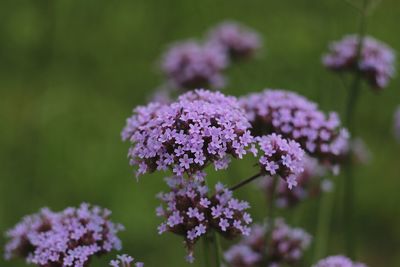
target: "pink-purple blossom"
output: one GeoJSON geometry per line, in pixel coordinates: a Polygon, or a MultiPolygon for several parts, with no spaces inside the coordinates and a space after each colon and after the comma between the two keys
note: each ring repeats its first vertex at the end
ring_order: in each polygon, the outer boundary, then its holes
{"type": "Polygon", "coordinates": [[[260,148],[261,156],[259,159],[259,163],[261,167],[261,173],[265,175],[273,176],[277,175],[286,181],[288,188],[291,189],[297,185],[297,176],[303,172],[304,152],[299,143],[295,141],[282,138],[283,136],[273,133],[269,135],[258,137],[257,140],[260,148]]]}
{"type": "Polygon", "coordinates": [[[39,213],[24,217],[20,223],[6,233],[6,236],[10,239],[5,248],[5,258],[10,259],[16,257],[24,258],[27,263],[35,264],[42,267],[60,267],[64,266],[79,267],[85,267],[93,255],[101,255],[115,249],[119,250],[122,244],[116,234],[123,229],[122,225],[113,223],[109,219],[111,213],[109,210],[83,203],[79,208],[68,208],[60,212],[54,212],[46,208],[42,209],[39,213]]]}
{"type": "Polygon", "coordinates": [[[142,267],[145,265],[141,262],[134,262],[134,258],[128,255],[124,254],[120,255],[117,255],[117,258],[113,260],[110,261],[109,265],[113,267],[142,267]]]}
{"type": "Polygon", "coordinates": [[[328,54],[324,55],[322,60],[324,65],[328,68],[335,71],[359,71],[363,76],[374,88],[381,89],[386,87],[395,73],[395,66],[394,66],[396,58],[393,49],[372,37],[364,37],[362,43],[362,48],[359,60],[357,53],[359,49],[359,37],[356,35],[346,35],[341,40],[330,43],[328,54]]]}
{"type": "Polygon", "coordinates": [[[348,141],[349,135],[346,129],[342,128],[337,113],[332,112],[327,116],[319,110],[317,104],[293,92],[282,90],[267,89],[261,92],[250,94],[241,98],[240,102],[253,126],[252,133],[256,136],[272,133],[280,134],[286,138],[297,141],[305,151],[312,156],[317,158],[322,162],[333,166],[340,162],[348,147],[348,141]]]}
{"type": "Polygon", "coordinates": [[[225,252],[224,257],[231,267],[250,267],[265,266],[277,266],[296,265],[301,259],[305,250],[309,247],[311,240],[311,236],[303,230],[299,228],[292,228],[287,225],[282,218],[275,219],[270,239],[267,243],[265,239],[267,232],[271,230],[268,226],[254,225],[251,230],[251,234],[225,252]]]}
{"type": "Polygon", "coordinates": [[[345,256],[340,255],[336,255],[334,256],[330,256],[326,258],[321,260],[317,263],[311,267],[367,267],[365,264],[361,263],[353,262],[352,260],[345,256]]]}
{"type": "Polygon", "coordinates": [[[221,89],[225,84],[225,79],[223,76],[222,71],[228,66],[228,59],[221,46],[209,43],[203,44],[193,41],[187,41],[178,43],[172,45],[164,55],[161,64],[161,70],[165,75],[172,87],[176,87],[178,89],[190,89],[208,87],[206,88],[221,89]]]}
{"type": "Polygon", "coordinates": [[[262,45],[261,37],[255,31],[250,29],[247,27],[236,22],[228,21],[221,23],[211,30],[208,38],[210,43],[217,44],[221,46],[227,53],[232,59],[244,59],[253,57],[261,47],[262,45]]]}
{"type": "Polygon", "coordinates": [[[127,120],[126,126],[122,132],[122,139],[131,141],[132,145],[128,153],[131,165],[138,166],[137,175],[154,172],[156,170],[163,170],[172,169],[175,175],[180,176],[186,174],[191,177],[212,163],[216,170],[227,168],[232,157],[241,159],[246,153],[253,141],[249,128],[250,124],[235,98],[226,96],[221,93],[204,90],[194,90],[180,96],[177,101],[169,105],[165,105],[158,103],[151,103],[144,107],[136,108],[132,117],[127,120]]]}
{"type": "Polygon", "coordinates": [[[213,196],[208,196],[209,190],[204,182],[189,180],[179,177],[167,178],[167,183],[170,187],[170,191],[166,193],[160,193],[158,196],[163,204],[156,209],[156,215],[166,219],[158,228],[158,233],[171,232],[183,236],[188,253],[188,259],[193,260],[194,246],[198,239],[205,235],[212,230],[218,231],[222,235],[227,238],[233,238],[239,235],[248,235],[250,230],[248,226],[252,221],[251,217],[245,210],[249,208],[249,204],[245,201],[241,201],[233,197],[233,193],[227,189],[221,184],[216,184],[213,196]]]}

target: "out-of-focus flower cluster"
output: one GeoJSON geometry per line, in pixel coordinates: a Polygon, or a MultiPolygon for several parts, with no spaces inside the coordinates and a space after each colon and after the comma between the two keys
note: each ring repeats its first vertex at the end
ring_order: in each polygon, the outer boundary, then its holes
{"type": "Polygon", "coordinates": [[[232,196],[232,192],[227,189],[221,184],[215,185],[215,192],[212,196],[208,196],[208,188],[203,182],[187,180],[181,177],[175,177],[166,179],[171,191],[164,193],[160,193],[159,198],[165,203],[156,210],[157,215],[166,218],[166,221],[161,224],[158,229],[160,234],[169,231],[184,237],[186,246],[188,250],[188,261],[193,261],[193,251],[194,245],[199,238],[214,229],[227,238],[233,238],[241,234],[248,235],[250,231],[248,226],[252,221],[251,217],[245,210],[249,208],[249,204],[244,201],[240,201],[232,196]]]}
{"type": "Polygon", "coordinates": [[[134,115],[128,119],[122,134],[123,140],[129,140],[132,144],[128,154],[131,165],[140,165],[137,174],[151,173],[156,170],[164,170],[171,168],[176,176],[186,175],[193,176],[206,167],[209,163],[213,163],[216,170],[227,168],[231,157],[240,158],[247,153],[248,146],[253,142],[253,138],[249,130],[250,124],[235,97],[227,97],[220,93],[203,90],[195,90],[181,95],[177,101],[169,105],[165,105],[158,103],[151,103],[144,107],[139,107],[134,110],[134,115]]]}
{"type": "Polygon", "coordinates": [[[359,59],[357,54],[359,49],[360,38],[356,35],[347,35],[340,40],[330,44],[328,53],[323,56],[323,64],[328,68],[337,71],[357,71],[361,72],[363,76],[374,88],[381,89],[387,86],[390,80],[394,76],[395,70],[395,53],[389,46],[371,37],[367,37],[363,38],[359,59]]]}
{"type": "Polygon", "coordinates": [[[350,142],[350,147],[348,153],[351,153],[351,157],[354,162],[354,163],[363,164],[367,164],[371,161],[372,157],[372,153],[371,152],[364,141],[364,140],[359,137],[357,137],[350,142]]]}
{"type": "Polygon", "coordinates": [[[253,126],[252,130],[254,135],[257,136],[274,132],[280,134],[289,139],[297,141],[301,146],[305,150],[312,156],[317,158],[324,163],[328,163],[333,166],[339,162],[348,147],[348,140],[349,136],[348,131],[340,127],[340,120],[337,114],[332,112],[327,116],[317,108],[317,104],[310,101],[304,97],[289,91],[267,89],[259,93],[250,94],[240,99],[240,103],[245,110],[249,119],[253,126]]]}
{"type": "Polygon", "coordinates": [[[209,42],[211,43],[220,45],[224,49],[231,59],[247,59],[253,57],[261,47],[262,45],[261,37],[257,33],[250,29],[238,23],[230,21],[226,21],[218,25],[210,31],[209,36],[209,42]]]}
{"type": "Polygon", "coordinates": [[[326,258],[319,261],[319,262],[312,266],[313,267],[367,267],[366,265],[362,263],[358,263],[354,262],[348,258],[344,256],[340,255],[335,255],[337,256],[330,256],[326,258]]]}
{"type": "Polygon", "coordinates": [[[143,267],[144,265],[142,262],[138,262],[134,263],[134,258],[128,255],[124,254],[122,255],[117,255],[117,258],[113,260],[111,260],[109,265],[113,267],[134,267],[132,266],[139,267],[143,267]]]}
{"type": "Polygon", "coordinates": [[[400,144],[400,106],[398,106],[395,112],[394,117],[394,131],[395,137],[400,144]]]}
{"type": "Polygon", "coordinates": [[[266,231],[270,231],[270,228],[259,225],[254,225],[249,236],[244,238],[240,243],[231,247],[224,255],[225,259],[229,264],[229,266],[236,267],[272,266],[276,267],[289,265],[295,265],[301,258],[305,250],[309,247],[311,240],[311,236],[303,230],[299,228],[292,228],[287,225],[283,219],[279,218],[274,221],[270,240],[266,241],[266,231]]]}
{"type": "Polygon", "coordinates": [[[167,51],[163,57],[161,67],[162,70],[173,87],[190,89],[206,87],[211,88],[222,88],[226,82],[221,72],[228,66],[228,59],[222,47],[218,45],[208,44],[200,44],[193,41],[184,42],[175,44],[167,51]]]}
{"type": "Polygon", "coordinates": [[[45,208],[36,214],[24,217],[22,221],[5,234],[11,240],[6,244],[5,253],[5,258],[8,259],[15,257],[25,258],[27,263],[32,263],[44,267],[60,267],[64,266],[83,267],[88,263],[93,255],[101,255],[115,249],[119,250],[122,244],[116,234],[123,228],[120,224],[115,224],[109,220],[111,211],[95,206],[91,207],[90,205],[84,203],[78,208],[68,208],[60,212],[54,212],[45,208]]]}
{"type": "Polygon", "coordinates": [[[259,160],[259,163],[261,167],[262,173],[271,176],[278,175],[285,180],[289,189],[297,185],[297,181],[296,178],[304,171],[303,165],[304,151],[296,141],[283,139],[281,135],[274,134],[258,137],[257,140],[262,154],[259,160]]]}
{"type": "Polygon", "coordinates": [[[262,43],[261,38],[256,32],[238,23],[232,22],[224,22],[209,31],[206,39],[202,42],[191,40],[176,43],[171,45],[169,49],[164,54],[160,63],[160,67],[167,80],[167,87],[180,90],[191,90],[197,88],[203,88],[220,89],[224,87],[226,82],[223,72],[229,65],[233,59],[245,59],[252,58],[261,47],[262,43]]]}
{"type": "Polygon", "coordinates": [[[315,159],[306,156],[304,159],[304,171],[298,175],[296,177],[297,186],[291,189],[289,189],[285,181],[279,180],[274,190],[273,187],[273,178],[268,176],[260,180],[258,185],[265,193],[268,201],[274,201],[277,207],[282,208],[294,207],[303,201],[308,198],[313,198],[319,195],[326,190],[330,190],[331,186],[329,187],[330,181],[322,178],[326,173],[325,169],[315,159]],[[270,199],[274,195],[274,200],[270,199]]]}

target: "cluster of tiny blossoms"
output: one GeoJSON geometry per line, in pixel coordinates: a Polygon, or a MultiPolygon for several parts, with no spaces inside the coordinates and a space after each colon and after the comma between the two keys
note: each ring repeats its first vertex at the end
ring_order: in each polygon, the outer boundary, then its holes
{"type": "Polygon", "coordinates": [[[296,177],[303,172],[303,165],[304,151],[296,141],[283,139],[281,135],[274,134],[258,137],[256,138],[258,142],[262,155],[259,160],[262,174],[271,176],[278,175],[286,181],[289,189],[297,185],[296,177]]]}
{"type": "Polygon", "coordinates": [[[362,44],[362,50],[360,51],[359,60],[357,60],[358,56],[359,44],[360,38],[356,35],[349,35],[340,40],[332,43],[329,48],[329,52],[323,56],[323,64],[328,68],[337,71],[345,71],[349,70],[354,71],[359,71],[372,86],[378,89],[386,87],[390,79],[394,76],[395,70],[394,64],[395,62],[395,53],[389,46],[371,37],[364,37],[362,44]]]}
{"type": "Polygon", "coordinates": [[[221,93],[204,90],[194,90],[181,95],[177,101],[168,105],[164,105],[157,103],[151,103],[147,106],[135,109],[133,116],[127,120],[127,124],[122,133],[122,139],[131,141],[132,145],[129,151],[130,164],[139,166],[137,174],[151,173],[156,170],[163,170],[172,169],[175,175],[180,176],[187,174],[191,177],[206,167],[209,163],[213,163],[216,170],[227,168],[230,161],[230,156],[241,158],[246,154],[249,146],[254,141],[249,129],[250,125],[243,111],[239,106],[236,98],[225,96],[221,93]]]}
{"type": "Polygon", "coordinates": [[[6,244],[5,253],[5,258],[8,259],[15,257],[25,258],[27,263],[32,263],[42,267],[62,267],[66,266],[81,267],[85,267],[88,263],[93,255],[101,255],[115,249],[119,250],[122,244],[116,235],[118,231],[122,230],[122,226],[109,221],[110,211],[96,206],[92,207],[84,203],[78,208],[69,208],[57,213],[53,212],[48,209],[43,209],[37,214],[24,217],[22,221],[5,234],[11,240],[6,244]]]}
{"type": "Polygon", "coordinates": [[[318,109],[317,105],[304,97],[289,91],[267,89],[259,93],[253,93],[240,99],[240,103],[245,110],[249,119],[253,126],[252,130],[254,135],[258,136],[274,132],[280,134],[289,139],[297,141],[301,146],[305,150],[312,156],[318,158],[321,162],[329,164],[333,166],[339,162],[348,148],[348,140],[349,136],[348,131],[340,127],[340,121],[337,114],[332,112],[327,116],[318,109]]]}
{"type": "Polygon", "coordinates": [[[279,218],[275,220],[271,235],[271,240],[266,244],[265,238],[268,230],[266,227],[258,225],[254,225],[251,230],[251,234],[243,239],[239,244],[233,246],[224,254],[225,260],[229,263],[231,267],[245,267],[268,266],[272,266],[276,267],[290,265],[295,265],[301,258],[304,251],[309,247],[311,240],[311,236],[303,230],[299,228],[291,228],[281,219],[279,218]]]}
{"type": "Polygon", "coordinates": [[[307,156],[304,159],[304,171],[298,175],[296,177],[297,186],[291,189],[289,189],[285,181],[279,180],[274,190],[273,187],[273,180],[268,176],[260,180],[258,185],[266,194],[268,201],[274,201],[277,207],[282,208],[294,207],[306,199],[318,196],[325,191],[330,190],[331,186],[331,182],[328,180],[323,180],[322,177],[325,173],[325,169],[318,164],[317,160],[307,156]],[[273,200],[270,198],[274,196],[273,200]]]}
{"type": "Polygon", "coordinates": [[[245,59],[253,57],[256,53],[262,46],[261,37],[255,32],[246,27],[235,22],[228,21],[220,24],[210,31],[209,36],[209,42],[220,45],[232,59],[245,59]]]}
{"type": "Polygon", "coordinates": [[[247,202],[238,200],[232,196],[232,192],[227,189],[221,184],[216,184],[214,194],[210,197],[208,194],[209,188],[202,182],[185,179],[181,177],[167,178],[167,183],[171,190],[167,193],[160,193],[159,198],[165,203],[157,208],[156,212],[158,216],[166,218],[166,222],[163,222],[158,228],[160,234],[168,231],[183,236],[188,252],[187,260],[193,262],[193,251],[194,245],[199,238],[206,235],[212,228],[227,238],[233,238],[239,235],[248,235],[250,231],[248,226],[252,221],[250,215],[244,211],[250,207],[247,202]]]}
{"type": "Polygon", "coordinates": [[[145,265],[141,262],[139,262],[134,263],[134,262],[134,258],[128,255],[124,254],[122,255],[117,255],[117,259],[111,260],[109,265],[113,267],[134,267],[132,266],[138,267],[142,267],[145,265]],[[134,264],[133,266],[133,262],[134,264]]]}
{"type": "Polygon", "coordinates": [[[313,267],[367,267],[366,265],[362,263],[358,263],[354,262],[348,258],[344,256],[340,255],[335,255],[337,256],[330,256],[326,258],[319,261],[319,262],[312,266],[313,267]]]}
{"type": "Polygon", "coordinates": [[[194,41],[188,41],[175,44],[164,54],[161,64],[161,68],[171,85],[180,89],[190,89],[206,87],[219,89],[225,85],[225,80],[221,72],[228,66],[228,59],[221,46],[210,44],[201,44],[194,41]]]}

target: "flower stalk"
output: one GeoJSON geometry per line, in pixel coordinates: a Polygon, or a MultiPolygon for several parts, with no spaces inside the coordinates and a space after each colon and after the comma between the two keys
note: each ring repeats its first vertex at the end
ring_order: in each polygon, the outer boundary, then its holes
{"type": "Polygon", "coordinates": [[[258,173],[244,180],[243,180],[237,184],[229,188],[230,191],[234,191],[244,186],[249,183],[258,178],[263,174],[260,173],[262,172],[258,173]]]}
{"type": "MultiPolygon", "coordinates": [[[[344,184],[343,219],[343,224],[345,228],[345,248],[348,256],[352,258],[354,257],[354,240],[356,236],[354,232],[354,227],[353,223],[355,210],[354,209],[355,187],[353,165],[350,158],[350,154],[349,152],[347,163],[345,170],[344,181],[343,186],[344,184]]],[[[345,122],[351,134],[355,137],[355,131],[354,118],[361,88],[362,73],[356,69],[354,73],[353,81],[349,90],[349,94],[346,107],[345,116],[345,122]]],[[[358,37],[357,54],[355,64],[359,65],[366,29],[366,19],[368,3],[368,0],[363,0],[363,4],[360,10],[360,23],[358,37]]]]}

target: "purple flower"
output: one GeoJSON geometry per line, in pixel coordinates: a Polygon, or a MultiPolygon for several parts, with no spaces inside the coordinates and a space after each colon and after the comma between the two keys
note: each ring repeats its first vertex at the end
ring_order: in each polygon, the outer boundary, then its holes
{"type": "Polygon", "coordinates": [[[291,228],[281,219],[276,219],[272,230],[270,242],[266,244],[265,237],[270,228],[259,225],[253,225],[250,235],[246,237],[238,244],[231,247],[224,255],[227,262],[233,267],[254,267],[258,266],[262,263],[266,266],[296,265],[300,261],[304,251],[310,246],[311,236],[300,228],[291,228]]]}
{"type": "Polygon", "coordinates": [[[134,259],[130,256],[125,254],[121,255],[117,255],[117,259],[113,260],[110,261],[109,265],[113,267],[134,267],[132,266],[138,267],[142,267],[145,265],[141,262],[139,262],[134,263],[134,259]],[[134,264],[133,266],[133,262],[134,264]]]}
{"type": "Polygon", "coordinates": [[[220,46],[212,44],[200,44],[194,41],[187,41],[172,45],[162,58],[161,69],[173,87],[177,87],[180,89],[190,89],[206,87],[217,88],[223,88],[225,81],[221,73],[228,65],[228,60],[224,52],[220,46]]]}
{"type": "Polygon", "coordinates": [[[319,261],[319,262],[312,266],[313,267],[367,267],[365,264],[361,263],[357,263],[353,262],[348,258],[344,256],[340,255],[336,255],[334,256],[330,256],[326,258],[319,261]]]}
{"type": "Polygon", "coordinates": [[[188,259],[193,260],[193,256],[194,246],[198,239],[205,235],[212,229],[217,231],[227,238],[233,238],[242,234],[248,234],[249,230],[248,226],[252,221],[250,215],[244,211],[249,208],[248,203],[233,198],[232,193],[221,184],[216,184],[214,196],[208,197],[208,189],[203,182],[199,182],[185,179],[181,177],[166,178],[171,191],[157,195],[164,204],[164,208],[157,208],[157,215],[166,219],[158,228],[159,233],[170,232],[183,236],[189,255],[188,259]]]}
{"type": "Polygon", "coordinates": [[[394,121],[394,133],[396,138],[399,143],[400,143],[400,106],[398,106],[396,112],[395,110],[394,121]]]}
{"type": "Polygon", "coordinates": [[[271,176],[278,175],[287,182],[289,189],[297,185],[296,177],[303,172],[303,162],[304,152],[298,143],[292,140],[287,140],[274,133],[266,136],[258,137],[257,140],[262,154],[259,160],[259,165],[260,163],[262,173],[271,176]]]}
{"type": "MultiPolygon", "coordinates": [[[[279,180],[275,190],[275,202],[277,207],[282,208],[294,207],[303,201],[308,198],[314,198],[320,195],[325,190],[324,185],[331,181],[322,179],[325,174],[325,168],[318,164],[317,160],[310,157],[306,156],[303,163],[304,171],[296,176],[297,186],[291,189],[288,188],[287,183],[283,180],[279,180]]],[[[272,196],[272,185],[273,185],[271,177],[268,176],[259,181],[259,185],[262,189],[266,193],[268,201],[271,201],[270,197],[272,196]]]]}
{"type": "Polygon", "coordinates": [[[115,249],[119,250],[122,244],[116,234],[123,229],[122,225],[115,224],[109,220],[111,212],[96,206],[91,207],[90,205],[84,203],[78,208],[68,208],[63,211],[56,213],[44,208],[37,214],[24,217],[22,221],[5,234],[11,240],[6,244],[5,253],[5,258],[8,259],[15,257],[25,258],[27,263],[31,263],[41,266],[50,266],[59,267],[64,266],[83,267],[88,263],[93,255],[101,255],[115,249]]]}
{"type": "Polygon", "coordinates": [[[340,162],[348,147],[348,140],[349,136],[348,131],[340,127],[340,121],[336,113],[330,113],[328,117],[318,109],[316,104],[297,94],[289,91],[279,90],[267,89],[259,93],[254,93],[241,98],[240,102],[242,106],[246,111],[248,117],[253,126],[252,131],[255,136],[272,133],[281,134],[283,137],[297,141],[305,151],[312,156],[317,158],[323,163],[328,163],[333,166],[340,162]]]}
{"type": "Polygon", "coordinates": [[[228,54],[232,59],[244,59],[253,57],[257,51],[261,48],[262,44],[261,37],[257,33],[250,29],[238,23],[229,21],[218,24],[209,34],[209,42],[220,45],[228,54]]]}
{"type": "Polygon", "coordinates": [[[359,62],[357,62],[357,53],[359,42],[359,37],[356,35],[348,35],[339,40],[330,44],[328,53],[324,55],[322,60],[324,65],[328,68],[335,71],[357,71],[361,72],[365,79],[375,88],[382,89],[388,85],[389,81],[395,74],[395,69],[394,65],[395,61],[395,53],[389,46],[371,37],[365,37],[363,40],[362,50],[360,56],[359,62]]]}
{"type": "Polygon", "coordinates": [[[224,253],[224,257],[231,267],[248,267],[257,266],[257,264],[261,262],[262,258],[261,254],[257,252],[252,250],[252,248],[246,245],[242,244],[238,244],[233,246],[227,251],[224,253]]]}
{"type": "Polygon", "coordinates": [[[138,175],[152,172],[158,170],[172,169],[175,175],[181,176],[185,174],[191,177],[196,175],[210,163],[214,163],[215,170],[227,168],[231,157],[239,158],[246,153],[253,140],[249,131],[250,125],[243,111],[234,97],[227,97],[220,93],[203,90],[195,90],[181,95],[177,101],[169,105],[164,105],[156,103],[152,103],[145,107],[136,108],[132,117],[127,120],[127,124],[122,133],[122,139],[131,141],[132,145],[128,153],[131,165],[139,166],[138,175]]]}

